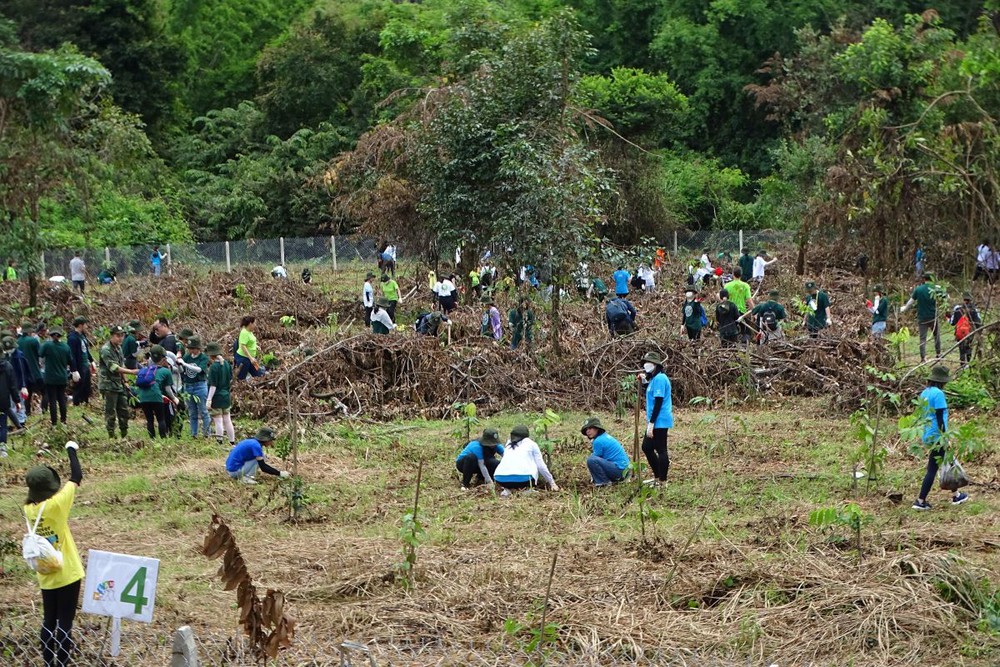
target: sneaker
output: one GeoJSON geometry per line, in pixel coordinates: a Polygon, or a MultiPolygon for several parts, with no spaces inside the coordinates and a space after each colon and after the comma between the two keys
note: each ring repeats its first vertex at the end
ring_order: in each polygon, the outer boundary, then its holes
{"type": "Polygon", "coordinates": [[[959,492],[954,495],[951,501],[952,505],[959,505],[969,500],[969,495],[963,492],[959,492]]]}
{"type": "Polygon", "coordinates": [[[506,498],[506,497],[510,497],[511,493],[509,490],[505,488],[501,491],[500,496],[506,498]]]}
{"type": "Polygon", "coordinates": [[[655,478],[651,478],[643,481],[642,484],[648,486],[657,486],[661,483],[655,478]]]}
{"type": "Polygon", "coordinates": [[[242,477],[240,481],[241,481],[242,484],[249,485],[257,485],[257,481],[252,477],[242,477]]]}
{"type": "Polygon", "coordinates": [[[921,500],[917,499],[912,505],[912,509],[920,511],[931,510],[931,505],[925,500],[921,500]]]}
{"type": "Polygon", "coordinates": [[[7,458],[8,456],[8,450],[6,444],[0,444],[0,458],[7,458]]]}

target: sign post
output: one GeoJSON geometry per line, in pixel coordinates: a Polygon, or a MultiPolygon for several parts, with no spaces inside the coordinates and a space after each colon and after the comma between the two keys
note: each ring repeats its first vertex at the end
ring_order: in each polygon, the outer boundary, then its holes
{"type": "Polygon", "coordinates": [[[159,560],[96,550],[89,550],[82,608],[84,613],[106,616],[113,618],[110,653],[114,658],[120,653],[120,620],[125,619],[148,623],[152,622],[158,574],[159,560]]]}

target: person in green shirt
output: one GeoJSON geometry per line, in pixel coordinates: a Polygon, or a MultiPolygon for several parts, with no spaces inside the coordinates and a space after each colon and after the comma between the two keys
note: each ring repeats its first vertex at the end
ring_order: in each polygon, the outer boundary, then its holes
{"type": "Polygon", "coordinates": [[[62,340],[63,332],[60,327],[53,327],[49,332],[50,340],[42,344],[39,351],[39,358],[44,364],[43,377],[50,414],[51,424],[55,427],[58,409],[60,423],[66,424],[67,418],[67,399],[66,390],[69,380],[69,369],[71,353],[69,346],[62,340]]]}
{"type": "Polygon", "coordinates": [[[874,300],[867,303],[868,310],[872,313],[871,335],[875,338],[882,338],[886,332],[888,309],[888,300],[884,295],[882,285],[875,285],[873,291],[874,300]]]}
{"type": "Polygon", "coordinates": [[[475,293],[476,298],[480,298],[482,295],[482,288],[481,288],[479,272],[475,269],[472,269],[469,274],[470,283],[472,291],[475,293]]]}
{"type": "Polygon", "coordinates": [[[234,362],[237,373],[237,379],[246,380],[248,375],[255,377],[262,377],[266,371],[261,367],[257,357],[259,352],[257,339],[253,332],[255,325],[256,318],[252,316],[244,316],[241,320],[241,330],[239,334],[234,362]]]}
{"type": "Polygon", "coordinates": [[[122,348],[126,368],[136,370],[138,366],[137,355],[139,346],[136,334],[140,329],[141,325],[138,321],[132,320],[126,328],[126,335],[123,341],[122,348]]]}
{"type": "Polygon", "coordinates": [[[724,286],[729,293],[729,299],[739,309],[741,314],[748,312],[754,306],[751,294],[751,289],[749,284],[742,280],[743,274],[741,269],[738,266],[733,272],[734,279],[724,286]]]}
{"type": "Polygon", "coordinates": [[[697,340],[700,338],[703,325],[704,310],[701,304],[696,299],[696,294],[693,289],[688,289],[685,293],[685,301],[682,306],[682,333],[686,333],[690,341],[697,340]]]}
{"type": "Polygon", "coordinates": [[[8,264],[4,273],[4,281],[17,281],[17,273],[15,268],[15,264],[14,260],[8,260],[8,264]]]}
{"type": "Polygon", "coordinates": [[[517,307],[511,309],[508,314],[508,321],[511,329],[512,335],[511,349],[517,349],[522,340],[526,340],[529,350],[532,346],[533,342],[533,329],[535,321],[535,317],[530,300],[526,297],[520,297],[517,307]]]}
{"type": "Polygon", "coordinates": [[[382,274],[381,279],[381,289],[383,298],[390,304],[385,309],[393,323],[395,321],[395,314],[397,306],[401,301],[398,284],[395,279],[386,274],[382,274]]]}
{"type": "Polygon", "coordinates": [[[148,387],[136,386],[137,397],[146,420],[146,428],[151,439],[156,437],[157,430],[161,439],[167,438],[169,431],[167,416],[167,407],[164,402],[164,397],[176,406],[180,403],[173,388],[173,375],[166,361],[166,350],[160,345],[153,345],[149,352],[150,363],[155,369],[152,384],[148,387]]]}
{"type": "Polygon", "coordinates": [[[124,328],[118,325],[111,327],[109,340],[100,348],[98,374],[98,387],[104,398],[104,416],[109,438],[114,438],[116,422],[122,438],[127,438],[130,412],[128,398],[130,394],[124,375],[138,375],[138,371],[126,368],[122,348],[125,332],[124,328]]]}
{"type": "Polygon", "coordinates": [[[755,306],[750,312],[760,332],[760,343],[764,344],[770,341],[784,338],[784,334],[779,323],[787,318],[787,313],[783,306],[776,300],[780,293],[776,290],[771,290],[768,294],[768,300],[755,306]]]}
{"type": "Polygon", "coordinates": [[[819,290],[815,282],[811,281],[805,283],[807,294],[806,302],[807,312],[804,318],[804,323],[811,337],[817,337],[820,331],[833,324],[829,298],[825,291],[819,290]]]}
{"type": "MultiPolygon", "coordinates": [[[[744,277],[750,278],[752,275],[754,259],[749,253],[748,249],[744,248],[738,260],[738,268],[744,277]]],[[[734,269],[734,274],[738,278],[740,277],[736,273],[736,269],[734,269]]],[[[730,300],[736,302],[730,293],[730,300]]],[[[729,289],[728,284],[725,288],[729,289]]]]}
{"type": "Polygon", "coordinates": [[[30,416],[33,395],[39,395],[41,399],[40,409],[43,415],[47,408],[47,395],[39,361],[41,344],[38,336],[33,334],[36,328],[35,324],[29,321],[24,321],[21,325],[21,333],[17,340],[17,346],[24,356],[27,363],[29,376],[26,381],[29,394],[25,404],[25,414],[30,416]]]}
{"type": "Polygon", "coordinates": [[[221,347],[216,343],[208,343],[205,352],[213,360],[207,374],[208,392],[208,406],[213,420],[215,437],[222,444],[224,433],[228,438],[230,446],[235,446],[236,442],[234,427],[231,416],[231,386],[233,375],[233,368],[222,355],[221,347]]]}
{"type": "Polygon", "coordinates": [[[205,439],[211,437],[210,430],[211,419],[209,415],[207,375],[208,368],[211,363],[210,357],[201,351],[201,341],[197,336],[191,335],[187,340],[186,352],[179,360],[188,415],[192,438],[198,437],[198,426],[200,420],[202,427],[202,434],[205,439]]]}
{"type": "Polygon", "coordinates": [[[917,306],[917,315],[919,338],[920,342],[919,349],[922,363],[926,360],[926,347],[928,331],[933,331],[936,358],[941,358],[941,347],[940,328],[938,324],[936,294],[940,289],[933,284],[933,276],[927,272],[923,276],[923,282],[914,289],[909,300],[901,307],[900,312],[906,312],[915,302],[917,306]]]}

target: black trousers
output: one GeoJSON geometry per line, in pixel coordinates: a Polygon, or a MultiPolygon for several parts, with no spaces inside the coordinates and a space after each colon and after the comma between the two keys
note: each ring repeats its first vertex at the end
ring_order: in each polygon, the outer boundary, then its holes
{"type": "Polygon", "coordinates": [[[932,488],[939,469],[939,460],[944,456],[945,452],[944,448],[934,448],[929,453],[928,461],[924,479],[923,479],[920,491],[919,499],[926,500],[927,496],[932,488]]]}
{"type": "Polygon", "coordinates": [[[526,480],[528,481],[516,482],[497,482],[497,485],[505,489],[512,490],[516,490],[532,488],[536,485],[533,480],[526,480]]]}
{"type": "Polygon", "coordinates": [[[81,580],[60,588],[42,591],[43,613],[43,622],[40,636],[45,667],[67,667],[70,663],[71,655],[75,647],[71,634],[81,587],[81,580]]]}
{"type": "Polygon", "coordinates": [[[162,440],[168,436],[168,427],[166,417],[166,405],[161,401],[159,402],[144,402],[140,404],[146,419],[146,427],[150,438],[156,438],[156,433],[155,429],[158,428],[159,436],[162,440]]]}
{"type": "MultiPolygon", "coordinates": [[[[462,473],[462,487],[469,487],[474,478],[478,478],[480,484],[486,482],[479,468],[478,459],[473,455],[467,455],[457,460],[456,465],[457,470],[462,473]]],[[[499,464],[499,459],[492,457],[482,459],[485,466],[492,477],[496,468],[499,464]]]]}
{"type": "Polygon", "coordinates": [[[46,384],[45,387],[48,406],[52,425],[57,424],[57,407],[58,405],[59,419],[64,425],[67,420],[67,405],[66,384],[46,384]]]}
{"type": "Polygon", "coordinates": [[[92,375],[88,366],[85,371],[80,371],[80,381],[75,383],[72,390],[72,397],[73,405],[76,406],[87,404],[92,393],[92,375]]]}
{"type": "Polygon", "coordinates": [[[394,301],[389,301],[389,306],[385,309],[389,315],[391,322],[396,323],[395,314],[398,301],[392,300],[394,301]]]}
{"type": "Polygon", "coordinates": [[[696,340],[700,339],[701,335],[701,329],[695,329],[686,326],[685,328],[689,340],[696,340]]]}
{"type": "Polygon", "coordinates": [[[644,437],[642,444],[642,450],[656,479],[662,482],[667,480],[670,464],[668,450],[668,435],[669,429],[654,429],[652,438],[644,437]]]}

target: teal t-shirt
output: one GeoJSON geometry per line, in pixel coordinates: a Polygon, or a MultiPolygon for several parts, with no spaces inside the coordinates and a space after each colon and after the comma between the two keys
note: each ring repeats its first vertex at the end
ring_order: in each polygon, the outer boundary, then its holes
{"type": "Polygon", "coordinates": [[[163,367],[158,367],[155,373],[153,385],[147,388],[136,387],[137,397],[140,403],[158,403],[162,402],[163,398],[167,393],[167,389],[173,385],[173,376],[169,368],[163,367]]]}
{"type": "Polygon", "coordinates": [[[916,287],[911,294],[911,298],[916,302],[917,310],[917,318],[919,322],[931,322],[935,320],[937,315],[937,306],[935,298],[928,283],[924,283],[916,287]]]}
{"type": "Polygon", "coordinates": [[[44,362],[44,383],[50,385],[66,385],[69,381],[68,367],[70,362],[71,352],[69,346],[61,340],[57,342],[51,340],[41,344],[39,356],[44,362]]]}
{"type": "Polygon", "coordinates": [[[211,409],[227,409],[231,408],[231,393],[232,367],[227,360],[214,362],[209,369],[208,374],[208,386],[216,388],[212,398],[211,409]]]}

